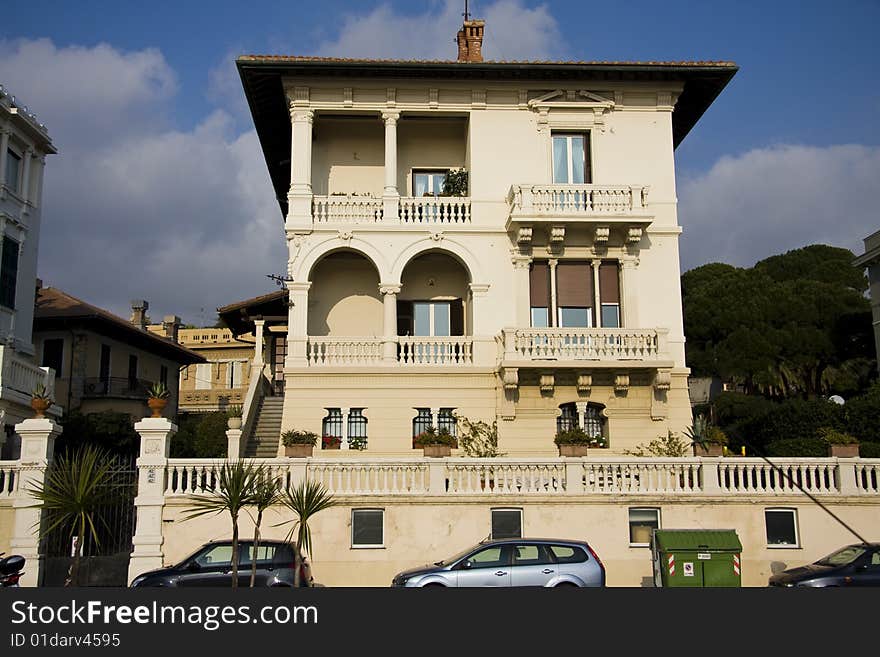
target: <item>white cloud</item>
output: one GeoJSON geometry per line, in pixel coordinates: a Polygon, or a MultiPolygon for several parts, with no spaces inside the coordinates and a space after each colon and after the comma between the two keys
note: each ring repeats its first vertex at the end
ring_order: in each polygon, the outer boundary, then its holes
{"type": "Polygon", "coordinates": [[[679,220],[684,229],[681,247],[683,271],[715,260],[739,266],[750,266],[765,257],[810,244],[821,243],[848,248],[858,254],[863,251],[862,239],[880,228],[875,199],[880,173],[880,148],[857,145],[839,145],[823,147],[785,145],[749,151],[739,156],[722,158],[705,174],[678,182],[679,220]]]}
{"type": "MultiPolygon", "coordinates": [[[[342,17],[342,26],[336,38],[322,42],[315,53],[322,56],[394,59],[398,58],[455,60],[457,53],[455,36],[462,23],[462,3],[457,0],[447,0],[443,2],[431,2],[424,12],[414,15],[397,14],[389,4],[381,4],[366,14],[347,14],[342,17]]],[[[486,19],[483,53],[486,60],[543,59],[555,57],[564,50],[564,43],[558,25],[545,4],[529,9],[519,0],[499,0],[477,10],[473,17],[486,19]]]]}
{"type": "Polygon", "coordinates": [[[45,282],[126,317],[131,298],[149,299],[153,318],[175,313],[192,322],[213,321],[215,307],[270,290],[265,274],[284,271],[286,261],[282,222],[254,130],[238,135],[228,112],[215,111],[190,131],[172,130],[160,117],[172,111],[177,78],[159,51],[122,52],[108,46],[57,48],[49,40],[0,42],[0,80],[45,123],[60,152],[47,158],[38,272],[45,282]]]}

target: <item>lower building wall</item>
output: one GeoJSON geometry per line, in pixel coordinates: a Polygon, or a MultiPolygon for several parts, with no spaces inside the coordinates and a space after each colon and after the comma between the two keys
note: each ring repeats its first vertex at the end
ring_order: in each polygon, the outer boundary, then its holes
{"type": "Polygon", "coordinates": [[[14,510],[11,501],[0,501],[0,553],[5,552],[7,556],[10,554],[11,543],[14,526],[14,510]]]}
{"type": "MultiPolygon", "coordinates": [[[[417,408],[452,408],[472,420],[498,421],[499,449],[509,456],[556,455],[556,447],[553,442],[560,405],[572,402],[596,403],[604,406],[609,449],[600,453],[619,454],[672,432],[680,434],[691,422],[691,409],[688,395],[686,371],[673,374],[670,390],[659,393],[654,390],[650,373],[632,374],[630,387],[624,391],[614,391],[611,372],[593,374],[595,385],[588,391],[579,391],[573,381],[574,375],[557,376],[558,384],[550,391],[542,391],[536,382],[520,385],[512,405],[507,400],[507,394],[494,371],[484,373],[404,374],[361,373],[287,374],[282,429],[304,429],[320,434],[328,408],[364,408],[368,421],[368,455],[412,455],[412,424],[417,408]]],[[[334,455],[352,455],[343,451],[334,455]]]]}
{"type": "MultiPolygon", "coordinates": [[[[446,558],[490,536],[491,509],[522,508],[522,530],[525,537],[587,539],[605,564],[608,586],[622,587],[653,586],[653,573],[650,548],[629,546],[629,508],[659,507],[662,529],[735,529],[742,543],[742,582],[744,586],[766,586],[769,575],[779,570],[808,563],[857,540],[818,506],[798,498],[738,500],[734,503],[710,499],[684,501],[659,498],[540,500],[533,498],[486,499],[464,498],[454,501],[427,497],[418,499],[342,497],[339,506],[317,514],[310,522],[313,544],[313,569],[316,581],[327,586],[388,587],[395,572],[446,558]],[[384,548],[352,548],[351,543],[351,509],[384,509],[384,548]],[[779,508],[795,509],[800,543],[796,548],[767,548],[764,509],[779,508]]],[[[181,522],[186,503],[175,500],[165,506],[163,518],[165,564],[177,563],[208,540],[231,537],[231,527],[227,515],[181,522]]],[[[829,508],[868,540],[880,540],[880,526],[876,521],[880,504],[854,498],[829,504],[829,508]]],[[[292,516],[283,509],[272,509],[263,520],[263,537],[283,539],[291,525],[275,526],[292,516]]],[[[252,537],[253,525],[246,513],[241,515],[240,536],[252,537]]]]}

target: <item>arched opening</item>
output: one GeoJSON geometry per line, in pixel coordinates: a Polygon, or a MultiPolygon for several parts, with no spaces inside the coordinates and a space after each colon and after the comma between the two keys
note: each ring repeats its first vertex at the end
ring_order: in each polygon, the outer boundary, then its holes
{"type": "Polygon", "coordinates": [[[604,406],[593,402],[582,404],[575,402],[569,402],[559,406],[560,414],[557,418],[557,433],[577,429],[583,430],[588,436],[606,444],[608,443],[607,419],[604,415],[604,406]]]}
{"type": "Polygon", "coordinates": [[[416,256],[405,265],[401,278],[401,291],[398,297],[397,319],[399,336],[443,337],[472,335],[472,316],[469,292],[470,277],[468,271],[456,258],[442,251],[430,251],[416,256]]]}
{"type": "Polygon", "coordinates": [[[349,249],[328,254],[316,263],[310,274],[312,285],[309,291],[308,332],[310,336],[324,336],[337,337],[366,336],[377,337],[383,335],[383,304],[379,291],[379,275],[374,264],[361,253],[349,249]]]}

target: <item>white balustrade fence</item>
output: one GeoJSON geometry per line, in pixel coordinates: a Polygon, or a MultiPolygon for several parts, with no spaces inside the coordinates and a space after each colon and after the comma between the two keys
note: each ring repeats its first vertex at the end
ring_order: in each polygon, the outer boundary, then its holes
{"type": "Polygon", "coordinates": [[[322,483],[333,494],[356,494],[360,495],[377,494],[426,494],[429,489],[429,468],[425,460],[396,460],[376,462],[372,461],[365,462],[357,460],[343,461],[334,460],[314,461],[308,465],[308,479],[322,483]]]}
{"type": "Polygon", "coordinates": [[[545,461],[502,459],[470,459],[461,458],[446,460],[446,492],[450,494],[524,495],[531,494],[561,494],[565,492],[566,478],[566,468],[564,463],[557,459],[545,461]]]}
{"type": "Polygon", "coordinates": [[[307,356],[308,364],[312,366],[321,365],[360,365],[375,364],[381,362],[382,358],[383,340],[379,338],[370,338],[354,337],[350,338],[338,337],[309,337],[307,345],[307,356]]]}
{"type": "Polygon", "coordinates": [[[3,370],[0,382],[4,388],[9,388],[29,397],[38,385],[42,384],[50,397],[54,398],[54,390],[55,380],[54,371],[47,367],[40,367],[33,363],[15,356],[14,351],[5,347],[0,347],[0,354],[3,364],[3,370]]]}
{"type": "Polygon", "coordinates": [[[19,467],[18,461],[0,461],[0,499],[14,497],[18,489],[19,467]]]}
{"type": "Polygon", "coordinates": [[[473,365],[472,337],[422,337],[400,336],[398,340],[399,348],[398,362],[405,365],[473,365]]]}
{"type": "Polygon", "coordinates": [[[766,493],[779,494],[799,492],[799,487],[813,494],[836,493],[839,488],[839,482],[836,477],[837,463],[831,460],[809,459],[772,459],[772,466],[762,459],[725,459],[718,463],[718,475],[719,483],[723,491],[735,493],[766,493]]]}
{"type": "Polygon", "coordinates": [[[333,195],[329,196],[313,196],[313,222],[318,223],[374,223],[381,222],[383,217],[383,201],[369,196],[356,196],[352,195],[340,196],[333,195]]]}
{"type": "Polygon", "coordinates": [[[625,459],[604,459],[587,459],[583,461],[583,492],[591,494],[691,494],[703,491],[700,477],[701,465],[700,459],[667,459],[663,458],[641,459],[637,458],[625,459]]]}
{"type": "Polygon", "coordinates": [[[399,201],[400,222],[405,223],[421,223],[465,224],[471,222],[471,206],[470,199],[458,197],[402,197],[399,201]]]}
{"type": "Polygon", "coordinates": [[[664,334],[657,330],[602,328],[532,328],[528,329],[504,329],[505,360],[655,360],[665,355],[664,334]]]}
{"type": "Polygon", "coordinates": [[[625,215],[644,213],[647,203],[647,188],[640,186],[619,186],[597,185],[539,184],[535,185],[513,185],[509,193],[508,198],[511,215],[625,215]]]}

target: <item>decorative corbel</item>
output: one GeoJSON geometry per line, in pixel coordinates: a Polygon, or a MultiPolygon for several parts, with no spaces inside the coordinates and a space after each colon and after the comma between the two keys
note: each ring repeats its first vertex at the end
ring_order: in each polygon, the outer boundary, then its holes
{"type": "Polygon", "coordinates": [[[654,380],[654,389],[658,391],[668,391],[671,387],[671,372],[668,370],[657,370],[654,380]]]}
{"type": "Polygon", "coordinates": [[[502,379],[505,391],[513,391],[518,389],[519,382],[518,379],[518,368],[503,368],[502,379]]]}
{"type": "Polygon", "coordinates": [[[564,224],[559,224],[550,226],[549,231],[549,239],[551,246],[558,247],[563,244],[565,237],[565,231],[566,229],[564,224]]]}
{"type": "Polygon", "coordinates": [[[657,421],[666,419],[668,416],[668,399],[667,394],[671,386],[671,372],[668,370],[658,370],[655,376],[652,393],[651,406],[651,419],[657,421]]]}
{"type": "Polygon", "coordinates": [[[591,391],[592,385],[592,374],[580,374],[577,379],[577,390],[579,394],[585,395],[589,395],[591,391]]]}
{"type": "Polygon", "coordinates": [[[616,374],[614,382],[614,392],[621,394],[626,394],[630,386],[630,378],[628,374],[616,374]]]}
{"type": "Polygon", "coordinates": [[[628,243],[633,244],[637,244],[641,241],[643,233],[643,229],[640,227],[629,227],[627,234],[627,239],[628,243]]]}
{"type": "Polygon", "coordinates": [[[555,376],[552,372],[547,374],[542,374],[540,377],[540,389],[541,393],[547,393],[552,394],[554,390],[555,386],[555,376]]]}
{"type": "Polygon", "coordinates": [[[533,232],[532,226],[521,226],[518,230],[517,239],[517,243],[522,246],[527,246],[532,242],[533,232]]]}
{"type": "Polygon", "coordinates": [[[610,234],[610,226],[598,226],[595,228],[594,241],[597,246],[606,246],[609,240],[610,234]]]}

